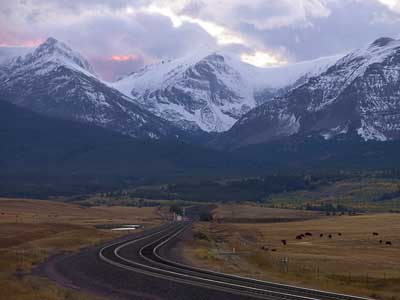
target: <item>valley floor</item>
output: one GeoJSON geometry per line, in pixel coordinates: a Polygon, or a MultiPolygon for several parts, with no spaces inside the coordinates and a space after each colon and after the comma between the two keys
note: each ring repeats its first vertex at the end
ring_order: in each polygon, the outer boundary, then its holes
{"type": "MultiPolygon", "coordinates": [[[[213,212],[214,221],[195,223],[193,230],[173,251],[187,263],[201,267],[239,275],[314,288],[370,297],[376,299],[400,300],[400,213],[383,213],[331,216],[315,211],[271,208],[254,204],[232,205],[219,205],[213,212]],[[296,236],[307,233],[312,234],[300,239],[296,236]]],[[[36,267],[51,256],[61,253],[75,251],[125,235],[127,231],[112,231],[108,229],[99,229],[98,224],[139,224],[149,227],[163,222],[168,208],[148,207],[129,207],[116,205],[88,207],[64,202],[0,198],[0,299],[87,300],[96,297],[62,287],[39,275],[36,267]]]]}
{"type": "Polygon", "coordinates": [[[179,245],[186,263],[223,272],[308,287],[370,297],[376,299],[400,299],[400,214],[387,213],[377,214],[365,214],[354,216],[330,216],[314,215],[314,218],[304,220],[304,211],[298,211],[299,220],[287,220],[288,216],[295,217],[295,211],[277,210],[253,206],[224,206],[216,210],[216,214],[220,216],[218,221],[194,224],[193,235],[179,245]],[[244,216],[249,217],[249,211],[258,211],[258,216],[263,214],[264,218],[282,218],[282,222],[266,223],[243,221],[244,216]],[[307,232],[313,235],[300,239],[295,237],[307,232]],[[388,240],[393,245],[385,245],[388,240]],[[287,245],[283,245],[282,239],[286,241],[287,245]]]}
{"type": "Polygon", "coordinates": [[[140,224],[148,227],[162,222],[162,215],[158,208],[142,208],[113,206],[109,207],[83,207],[76,205],[50,201],[34,200],[4,199],[0,200],[0,299],[7,300],[11,299],[26,300],[38,299],[43,300],[63,300],[72,299],[76,300],[99,299],[95,296],[83,294],[74,290],[64,288],[43,277],[37,275],[35,271],[37,266],[51,256],[64,252],[77,251],[83,248],[104,242],[126,234],[128,231],[113,231],[106,229],[97,229],[95,225],[106,224],[140,224]]]}

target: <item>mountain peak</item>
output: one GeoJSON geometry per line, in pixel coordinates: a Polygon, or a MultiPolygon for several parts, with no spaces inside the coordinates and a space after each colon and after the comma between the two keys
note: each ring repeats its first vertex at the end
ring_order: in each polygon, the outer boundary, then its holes
{"type": "Polygon", "coordinates": [[[54,53],[55,51],[63,53],[73,52],[73,50],[65,44],[52,37],[49,37],[41,44],[37,47],[35,51],[38,54],[54,53]]]}
{"type": "Polygon", "coordinates": [[[77,52],[73,50],[67,45],[63,43],[52,37],[48,37],[42,44],[37,47],[33,53],[32,58],[37,59],[45,59],[51,61],[55,61],[64,65],[72,66],[76,66],[81,69],[85,70],[94,75],[95,73],[87,60],[84,58],[77,52]]]}
{"type": "Polygon", "coordinates": [[[56,39],[52,37],[48,37],[44,43],[43,44],[49,45],[53,45],[57,43],[58,43],[60,42],[56,39]]]}
{"type": "Polygon", "coordinates": [[[239,147],[278,140],[282,140],[295,135],[301,138],[316,136],[321,136],[325,139],[347,139],[384,141],[400,139],[400,104],[397,100],[400,86],[400,40],[388,38],[379,38],[370,45],[354,51],[340,59],[324,72],[310,78],[303,83],[289,90],[280,96],[273,98],[252,110],[239,119],[231,129],[217,140],[215,144],[228,147],[239,147]]]}
{"type": "Polygon", "coordinates": [[[205,51],[201,50],[181,58],[162,63],[152,65],[109,85],[136,101],[153,113],[169,121],[186,130],[200,130],[208,132],[220,132],[228,130],[237,120],[260,102],[268,100],[272,95],[296,83],[299,78],[307,77],[309,73],[318,74],[317,68],[323,70],[323,60],[317,63],[304,63],[298,66],[281,68],[259,68],[241,61],[234,53],[222,51],[205,51]]]}
{"type": "Polygon", "coordinates": [[[217,61],[221,63],[223,63],[225,61],[225,57],[224,54],[216,52],[214,52],[210,54],[205,57],[204,59],[208,60],[217,61]]]}

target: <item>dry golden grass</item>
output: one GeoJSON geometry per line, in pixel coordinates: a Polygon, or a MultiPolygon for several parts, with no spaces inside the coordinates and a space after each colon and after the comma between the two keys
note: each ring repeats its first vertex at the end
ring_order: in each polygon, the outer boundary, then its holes
{"type": "Polygon", "coordinates": [[[76,300],[91,299],[97,299],[92,295],[87,295],[63,288],[48,280],[31,274],[32,269],[50,256],[63,251],[76,251],[83,247],[107,241],[127,233],[96,229],[93,225],[100,224],[118,224],[125,223],[151,226],[162,221],[157,208],[113,207],[99,207],[83,208],[76,205],[58,202],[32,200],[0,199],[0,299],[37,300],[63,300],[72,299],[76,300]]]}
{"type": "Polygon", "coordinates": [[[119,206],[103,207],[105,206],[93,207],[83,207],[76,205],[66,203],[40,200],[24,200],[0,198],[0,223],[60,223],[80,225],[90,225],[102,223],[112,223],[116,224],[130,222],[155,222],[160,216],[156,213],[157,208],[151,207],[143,207],[143,208],[119,206]]]}
{"type": "Polygon", "coordinates": [[[271,208],[254,204],[247,204],[240,205],[230,204],[222,204],[217,207],[213,212],[214,218],[223,220],[226,219],[231,221],[240,220],[246,220],[250,221],[254,219],[262,221],[263,219],[268,220],[277,220],[275,221],[284,220],[288,220],[310,219],[322,216],[322,214],[318,212],[312,211],[303,211],[287,209],[281,209],[271,208]]]}
{"type": "Polygon", "coordinates": [[[195,225],[195,232],[206,233],[207,237],[202,239],[196,238],[184,244],[183,252],[187,262],[203,267],[253,277],[334,291],[367,296],[379,299],[400,299],[400,214],[373,214],[369,215],[333,217],[327,217],[304,221],[267,224],[256,223],[236,224],[201,223],[195,225]],[[297,235],[310,231],[314,236],[299,240],[294,239],[297,235]],[[378,243],[381,239],[385,241],[391,241],[393,245],[389,246],[378,243]],[[282,245],[281,240],[287,240],[287,246],[282,245]],[[378,232],[380,236],[374,236],[372,232],[378,232]],[[333,238],[329,239],[328,234],[332,234],[333,238]],[[269,251],[262,250],[263,245],[269,251]],[[320,237],[321,232],[324,236],[320,237]]]}

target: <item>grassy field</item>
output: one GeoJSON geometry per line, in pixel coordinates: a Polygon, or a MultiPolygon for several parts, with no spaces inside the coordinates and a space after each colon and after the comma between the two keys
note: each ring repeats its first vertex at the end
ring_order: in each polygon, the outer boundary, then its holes
{"type": "MultiPolygon", "coordinates": [[[[193,236],[182,244],[183,255],[187,263],[220,271],[269,280],[358,295],[362,295],[379,299],[400,299],[400,214],[369,214],[353,216],[342,216],[320,217],[309,220],[275,223],[199,223],[195,225],[193,236]],[[297,240],[295,236],[310,232],[312,236],[297,240]],[[392,245],[385,245],[385,241],[391,241],[392,245]],[[287,246],[283,245],[282,240],[286,240],[287,246]],[[374,231],[380,235],[373,235],[374,231]],[[384,241],[381,245],[378,240],[384,241]]],[[[270,210],[268,214],[284,217],[295,212],[285,213],[281,210],[270,210]]],[[[246,209],[240,206],[235,208],[238,215],[245,214],[246,209]]],[[[229,211],[225,206],[218,210],[229,211]]],[[[300,216],[305,212],[300,211],[300,216]]]]}
{"type": "Polygon", "coordinates": [[[270,196],[265,199],[265,203],[271,207],[284,208],[304,209],[308,203],[315,206],[329,204],[336,205],[342,205],[352,209],[367,211],[381,212],[394,211],[400,211],[400,181],[397,179],[359,178],[357,179],[350,179],[336,182],[328,185],[324,185],[315,189],[275,194],[270,196]]]}
{"type": "Polygon", "coordinates": [[[248,203],[240,206],[233,204],[222,204],[217,207],[213,212],[213,216],[216,221],[227,222],[250,222],[254,223],[254,221],[265,222],[273,222],[292,221],[310,219],[323,216],[324,214],[319,212],[309,211],[303,211],[288,209],[279,209],[262,206],[255,204],[248,203]]]}
{"type": "Polygon", "coordinates": [[[65,251],[76,251],[81,248],[110,240],[126,233],[97,229],[93,226],[100,224],[142,224],[146,226],[152,226],[161,222],[162,214],[157,208],[114,207],[94,207],[86,208],[71,204],[37,200],[0,199],[0,299],[37,300],[70,300],[98,299],[92,295],[87,295],[61,287],[44,278],[36,276],[31,273],[34,268],[50,256],[65,251]]]}

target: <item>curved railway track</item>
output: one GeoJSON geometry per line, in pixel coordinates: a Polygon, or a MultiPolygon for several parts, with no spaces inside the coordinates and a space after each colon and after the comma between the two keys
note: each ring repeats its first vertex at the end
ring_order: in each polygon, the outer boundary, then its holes
{"type": "MultiPolygon", "coordinates": [[[[107,245],[98,251],[99,258],[108,264],[128,272],[139,274],[152,278],[174,283],[180,285],[192,286],[202,290],[210,290],[217,291],[221,294],[227,296],[223,299],[232,299],[233,296],[244,297],[247,299],[269,299],[273,300],[277,299],[298,300],[365,300],[365,298],[310,289],[264,281],[243,277],[225,274],[197,268],[178,263],[169,259],[163,254],[179,237],[184,231],[190,228],[191,223],[172,223],[148,234],[132,239],[107,245]]],[[[201,299],[214,299],[205,297],[207,298],[198,297],[201,299]]],[[[186,295],[179,295],[184,298],[186,295]]]]}

